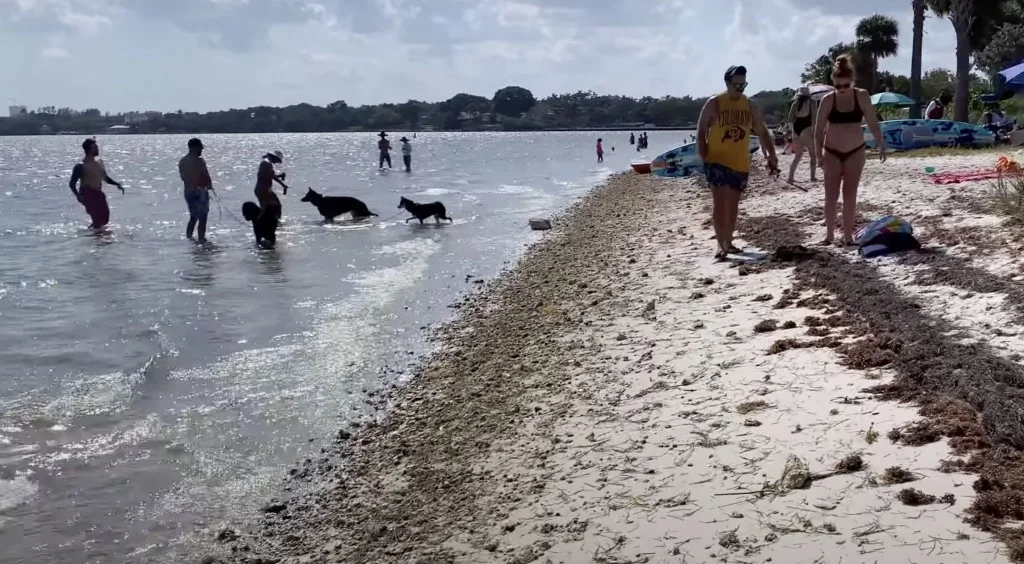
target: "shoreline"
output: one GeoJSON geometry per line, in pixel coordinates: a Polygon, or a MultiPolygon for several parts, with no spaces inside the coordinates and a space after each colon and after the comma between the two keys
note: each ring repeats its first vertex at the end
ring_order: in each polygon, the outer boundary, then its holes
{"type": "MultiPolygon", "coordinates": [[[[853,251],[826,250],[795,264],[715,264],[705,191],[690,180],[670,181],[625,173],[614,176],[557,218],[555,232],[527,250],[516,266],[459,304],[460,316],[435,336],[442,345],[406,387],[395,391],[380,422],[345,431],[304,474],[316,486],[306,494],[264,507],[264,522],[240,536],[222,533],[224,551],[205,560],[235,562],[592,562],[779,561],[859,561],[872,553],[888,559],[922,558],[939,549],[946,562],[1009,561],[991,534],[1013,543],[997,516],[977,502],[1024,490],[1015,483],[970,492],[975,470],[995,479],[991,444],[1012,445],[1016,434],[986,411],[977,412],[980,389],[1015,397],[1014,379],[1024,372],[1007,354],[956,330],[1002,332],[1003,348],[1024,351],[1024,337],[998,322],[1011,318],[1014,287],[982,264],[965,271],[976,249],[964,241],[967,223],[996,232],[1003,228],[988,215],[962,211],[973,186],[936,187],[911,180],[918,163],[869,164],[865,172],[862,214],[894,212],[913,221],[924,245],[951,248],[935,262],[901,257],[862,262],[853,251]],[[1002,384],[989,387],[963,383],[963,371],[980,366],[1002,384]],[[1009,296],[973,308],[953,287],[1009,296]]],[[[741,207],[740,240],[767,250],[820,238],[821,187],[805,194],[756,175],[741,207]]],[[[1023,460],[1019,452],[999,451],[1003,465],[1023,460]]],[[[973,159],[957,157],[942,165],[956,167],[973,159]]],[[[986,251],[988,259],[1006,251],[995,244],[986,251]]],[[[1006,400],[998,408],[1020,410],[1006,400]]]]}
{"type": "MultiPolygon", "coordinates": [[[[229,132],[207,131],[203,132],[185,131],[176,132],[158,131],[133,132],[128,131],[104,131],[85,133],[77,132],[58,132],[47,134],[34,133],[28,134],[16,134],[0,135],[0,137],[73,137],[105,135],[110,136],[188,135],[250,135],[303,134],[370,133],[377,134],[380,130],[346,130],[324,131],[270,131],[248,132],[229,132]]],[[[534,133],[557,132],[579,132],[600,131],[623,132],[662,131],[696,131],[696,124],[687,124],[682,126],[650,126],[638,127],[616,126],[605,126],[589,128],[558,128],[524,129],[479,128],[459,129],[405,130],[401,129],[393,130],[400,133],[423,133],[427,134],[440,133],[534,133]]]]}

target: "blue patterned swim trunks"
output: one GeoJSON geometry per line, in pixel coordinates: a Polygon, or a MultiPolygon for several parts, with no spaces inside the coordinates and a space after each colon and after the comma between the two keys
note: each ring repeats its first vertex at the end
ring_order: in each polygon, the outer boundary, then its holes
{"type": "Polygon", "coordinates": [[[749,173],[737,171],[728,167],[722,165],[711,163],[704,165],[707,181],[710,187],[726,187],[740,191],[744,191],[747,186],[749,173]]]}

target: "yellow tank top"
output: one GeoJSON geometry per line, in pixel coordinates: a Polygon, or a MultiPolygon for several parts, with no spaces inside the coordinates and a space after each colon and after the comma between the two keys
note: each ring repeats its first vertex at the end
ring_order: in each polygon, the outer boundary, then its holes
{"type": "Polygon", "coordinates": [[[731,99],[725,94],[721,94],[716,97],[718,108],[718,115],[709,128],[707,140],[708,146],[708,163],[718,164],[740,172],[749,172],[750,168],[749,139],[753,131],[753,117],[749,101],[745,95],[737,99],[731,99]]]}

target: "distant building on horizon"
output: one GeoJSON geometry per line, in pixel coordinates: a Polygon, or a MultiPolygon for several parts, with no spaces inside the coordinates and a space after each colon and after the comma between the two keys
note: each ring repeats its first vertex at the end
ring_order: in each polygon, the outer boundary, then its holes
{"type": "Polygon", "coordinates": [[[23,116],[28,114],[27,107],[23,105],[10,105],[8,109],[9,109],[9,117],[18,117],[23,116]]]}

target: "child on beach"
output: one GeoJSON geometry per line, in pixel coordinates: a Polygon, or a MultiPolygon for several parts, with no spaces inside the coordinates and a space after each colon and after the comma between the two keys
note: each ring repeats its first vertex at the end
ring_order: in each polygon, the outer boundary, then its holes
{"type": "Polygon", "coordinates": [[[597,159],[599,163],[603,163],[603,159],[604,151],[602,145],[603,139],[599,138],[597,141],[596,145],[597,159]]]}

